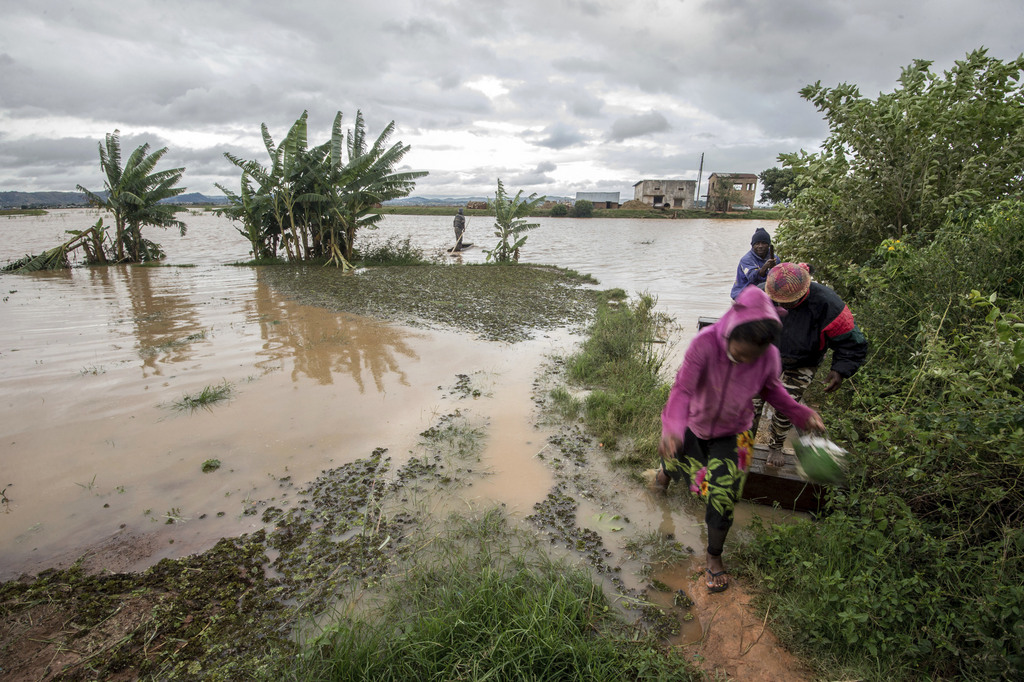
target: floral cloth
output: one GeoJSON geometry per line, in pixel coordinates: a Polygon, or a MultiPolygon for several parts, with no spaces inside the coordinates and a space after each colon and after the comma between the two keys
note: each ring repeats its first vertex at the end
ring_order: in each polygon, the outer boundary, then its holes
{"type": "Polygon", "coordinates": [[[661,459],[662,468],[673,481],[688,485],[690,491],[699,495],[708,504],[705,519],[709,529],[710,548],[713,554],[721,552],[721,547],[714,547],[712,530],[727,531],[732,526],[734,505],[740,499],[754,451],[754,441],[751,431],[745,431],[735,435],[704,440],[687,430],[682,445],[675,454],[675,459],[661,459]]]}

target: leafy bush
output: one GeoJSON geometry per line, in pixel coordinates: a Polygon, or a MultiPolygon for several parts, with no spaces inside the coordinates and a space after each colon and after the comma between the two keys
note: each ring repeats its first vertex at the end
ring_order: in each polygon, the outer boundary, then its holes
{"type": "Polygon", "coordinates": [[[588,200],[581,199],[575,202],[572,212],[573,217],[584,218],[588,218],[593,215],[594,207],[593,203],[588,200]]]}
{"type": "Polygon", "coordinates": [[[816,82],[801,92],[827,119],[831,132],[818,154],[782,154],[780,160],[795,171],[800,190],[777,234],[778,249],[792,260],[815,263],[819,277],[843,287],[842,275],[848,263],[864,264],[883,240],[890,239],[925,245],[952,212],[982,208],[1009,197],[1020,196],[1024,187],[1024,88],[1021,79],[1024,56],[1005,62],[987,56],[984,48],[971,53],[940,77],[930,71],[931,61],[917,60],[903,70],[898,88],[873,100],[861,96],[856,86],[844,83],[830,89],[816,82]]]}
{"type": "Polygon", "coordinates": [[[854,390],[840,392],[824,413],[834,436],[848,442],[854,464],[849,490],[832,498],[830,515],[819,523],[764,529],[747,557],[781,599],[780,617],[792,625],[792,636],[825,658],[837,660],[872,679],[948,678],[1005,679],[1018,677],[1024,666],[1024,407],[1024,301],[1021,297],[1024,203],[1008,200],[974,216],[955,214],[926,246],[915,246],[896,239],[884,240],[865,266],[850,269],[855,298],[849,301],[875,345],[875,356],[853,380],[854,390]],[[983,295],[975,286],[995,289],[983,295]]]}
{"type": "Polygon", "coordinates": [[[550,214],[553,217],[563,217],[569,214],[569,209],[566,205],[561,203],[558,203],[551,207],[550,214]]]}
{"type": "Polygon", "coordinates": [[[424,257],[423,250],[413,246],[409,237],[403,239],[393,236],[388,238],[385,242],[373,245],[365,245],[357,249],[354,258],[364,265],[418,265],[430,263],[424,257]]]}

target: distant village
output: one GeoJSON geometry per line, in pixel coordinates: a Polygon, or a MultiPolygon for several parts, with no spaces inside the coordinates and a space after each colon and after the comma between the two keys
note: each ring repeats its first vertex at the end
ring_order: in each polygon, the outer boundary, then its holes
{"type": "Polygon", "coordinates": [[[620,203],[620,192],[577,192],[575,201],[588,200],[597,208],[613,209],[622,207],[676,209],[693,209],[703,207],[710,211],[723,212],[734,210],[749,210],[754,208],[756,187],[758,175],[748,173],[712,173],[708,180],[707,193],[702,202],[697,196],[698,180],[643,179],[633,185],[634,197],[625,204],[620,203]]]}
{"type": "MultiPolygon", "coordinates": [[[[619,192],[577,192],[575,198],[564,197],[546,202],[549,206],[558,203],[570,205],[582,200],[590,201],[595,208],[612,209],[627,208],[680,209],[704,209],[715,212],[740,211],[754,209],[758,175],[750,173],[710,173],[707,184],[707,194],[698,198],[698,180],[644,179],[633,184],[633,197],[623,202],[619,192]]],[[[0,192],[0,208],[14,209],[83,207],[87,205],[85,195],[79,192],[0,192]]],[[[427,198],[414,196],[387,203],[397,205],[464,205],[470,209],[486,209],[488,201],[484,198],[459,199],[451,198],[427,198]]],[[[175,198],[172,203],[194,205],[227,204],[227,197],[188,193],[175,198]]]]}

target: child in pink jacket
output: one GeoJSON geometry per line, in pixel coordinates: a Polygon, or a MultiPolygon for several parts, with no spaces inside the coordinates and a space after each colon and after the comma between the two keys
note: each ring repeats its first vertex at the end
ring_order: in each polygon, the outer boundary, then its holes
{"type": "Polygon", "coordinates": [[[661,468],[657,474],[657,484],[666,490],[671,481],[681,481],[705,498],[708,544],[706,557],[707,587],[711,592],[721,592],[729,586],[721,556],[725,539],[733,520],[733,509],[742,492],[753,451],[754,435],[750,431],[753,420],[753,397],[760,396],[804,430],[824,430],[822,420],[814,410],[796,402],[780,383],[781,362],[778,348],[773,344],[781,330],[781,321],[766,293],[751,285],[737,296],[731,308],[715,323],[703,329],[688,348],[662,413],[661,468]]]}

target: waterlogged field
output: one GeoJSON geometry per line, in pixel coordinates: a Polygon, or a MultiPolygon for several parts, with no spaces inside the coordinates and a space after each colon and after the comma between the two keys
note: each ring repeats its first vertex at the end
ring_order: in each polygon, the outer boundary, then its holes
{"type": "MultiPolygon", "coordinates": [[[[700,637],[700,622],[683,618],[688,607],[674,591],[690,578],[690,550],[701,547],[702,512],[675,498],[665,501],[607,467],[602,446],[577,430],[566,433],[544,410],[549,390],[561,382],[560,358],[571,350],[603,289],[650,292],[692,335],[697,317],[724,310],[737,259],[746,251],[753,222],[542,219],[523,252],[523,261],[574,269],[596,279],[550,268],[482,268],[479,248],[448,258],[449,218],[390,215],[365,244],[407,239],[452,268],[367,269],[344,275],[328,268],[226,267],[247,257],[246,244],[227,221],[205,214],[188,215],[189,235],[156,234],[172,267],[119,267],[4,276],[4,324],[0,332],[0,383],[6,404],[0,422],[4,517],[0,532],[0,577],[7,579],[85,558],[88,571],[141,571],[164,558],[188,557],[184,573],[163,564],[146,573],[145,584],[172,592],[201,594],[214,588],[197,577],[224,565],[239,566],[241,585],[224,584],[224,595],[243,589],[255,608],[244,622],[226,622],[210,611],[207,621],[220,637],[273,636],[287,649],[295,619],[313,616],[346,591],[385,580],[386,567],[429,547],[450,513],[477,515],[492,509],[548,539],[551,549],[591,570],[620,608],[635,609],[659,635],[685,642],[700,637]],[[271,605],[283,595],[305,610],[281,612],[271,605]],[[666,572],[649,591],[652,565],[666,572]]],[[[96,222],[92,211],[60,211],[39,217],[23,216],[0,223],[0,262],[50,247],[68,230],[96,222]]],[[[201,622],[184,610],[177,625],[159,635],[191,642],[173,657],[159,659],[164,673],[185,674],[198,651],[201,622]]],[[[75,579],[84,593],[113,589],[83,575],[75,579]]],[[[479,245],[488,231],[473,220],[468,234],[479,245]]],[[[133,632],[125,648],[153,633],[133,632]]],[[[153,607],[148,598],[132,604],[141,611],[153,607]]]]}

